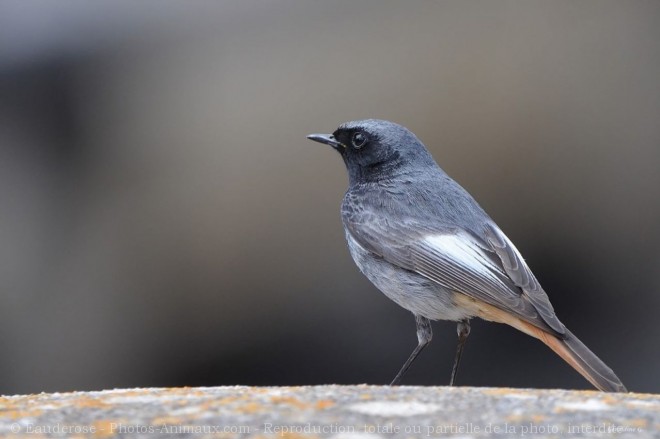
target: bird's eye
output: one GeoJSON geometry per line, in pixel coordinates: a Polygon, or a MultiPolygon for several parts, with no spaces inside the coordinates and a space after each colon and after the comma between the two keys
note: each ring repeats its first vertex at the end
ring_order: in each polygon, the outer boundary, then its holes
{"type": "Polygon", "coordinates": [[[353,146],[355,149],[359,149],[363,147],[366,143],[367,141],[367,137],[361,132],[355,132],[352,138],[352,142],[353,146]]]}

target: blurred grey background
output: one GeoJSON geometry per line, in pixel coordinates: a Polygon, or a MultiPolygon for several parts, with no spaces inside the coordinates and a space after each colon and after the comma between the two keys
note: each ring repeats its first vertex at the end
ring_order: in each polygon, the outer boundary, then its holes
{"type": "MultiPolygon", "coordinates": [[[[245,1],[70,1],[0,0],[0,394],[139,386],[250,384],[388,383],[416,344],[413,317],[380,294],[356,269],[345,246],[338,208],[348,180],[337,153],[304,139],[309,132],[331,132],[343,121],[370,117],[390,119],[409,127],[424,141],[445,170],[467,188],[515,242],[547,290],[561,319],[635,391],[660,392],[660,323],[660,3],[656,1],[245,1]]],[[[541,343],[502,325],[474,321],[458,380],[460,385],[589,388],[589,384],[541,343]]],[[[447,384],[455,348],[455,324],[434,323],[434,341],[412,367],[405,384],[447,384]]]]}

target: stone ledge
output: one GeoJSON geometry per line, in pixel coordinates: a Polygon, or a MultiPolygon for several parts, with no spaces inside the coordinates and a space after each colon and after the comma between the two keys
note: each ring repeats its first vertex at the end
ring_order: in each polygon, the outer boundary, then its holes
{"type": "Polygon", "coordinates": [[[237,438],[260,437],[325,437],[337,439],[427,437],[592,437],[647,438],[657,437],[660,427],[660,395],[642,394],[610,394],[592,391],[534,390],[502,388],[350,386],[329,385],[298,387],[243,387],[138,389],[11,396],[0,398],[0,435],[7,437],[154,437],[237,438]]]}

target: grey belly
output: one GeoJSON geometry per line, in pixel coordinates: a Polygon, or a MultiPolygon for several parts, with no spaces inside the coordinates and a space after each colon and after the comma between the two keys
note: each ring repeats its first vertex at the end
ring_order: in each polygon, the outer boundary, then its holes
{"type": "Polygon", "coordinates": [[[453,299],[455,293],[420,275],[392,264],[362,248],[347,232],[346,236],[350,253],[361,272],[382,292],[389,298],[402,307],[410,311],[414,314],[422,316],[432,320],[445,320],[456,321],[474,317],[456,306],[453,299]]]}

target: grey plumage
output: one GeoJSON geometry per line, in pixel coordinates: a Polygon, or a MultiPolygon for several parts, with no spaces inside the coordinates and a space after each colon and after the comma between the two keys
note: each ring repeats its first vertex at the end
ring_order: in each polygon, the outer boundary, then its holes
{"type": "MultiPolygon", "coordinates": [[[[439,167],[425,147],[414,134],[400,125],[380,120],[364,120],[344,123],[331,135],[310,135],[310,139],[332,145],[341,155],[348,169],[349,185],[341,206],[341,215],[350,252],[361,272],[388,297],[418,318],[466,322],[476,316],[511,324],[545,342],[578,370],[582,364],[581,373],[602,390],[620,391],[625,389],[614,373],[570,333],[558,319],[548,297],[514,245],[468,193],[439,167]]],[[[421,343],[396,378],[400,378],[422,347],[421,343]]],[[[456,358],[460,358],[461,344],[456,358]]]]}

